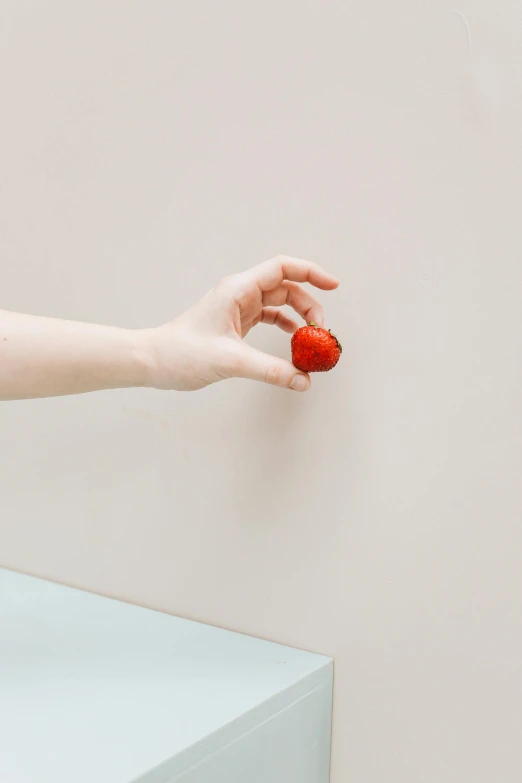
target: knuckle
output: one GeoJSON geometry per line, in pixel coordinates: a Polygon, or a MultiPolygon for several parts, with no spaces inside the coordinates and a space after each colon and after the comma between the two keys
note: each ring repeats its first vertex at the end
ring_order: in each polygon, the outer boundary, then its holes
{"type": "Polygon", "coordinates": [[[286,281],[282,284],[286,288],[287,303],[291,304],[296,302],[302,300],[305,293],[302,288],[298,283],[290,281],[286,281]]]}
{"type": "Polygon", "coordinates": [[[283,373],[281,368],[278,363],[274,362],[268,366],[265,376],[266,382],[273,385],[281,385],[283,373]]]}
{"type": "Polygon", "coordinates": [[[234,283],[234,276],[232,275],[227,275],[220,280],[216,287],[221,290],[227,290],[231,288],[231,287],[234,283]]]}
{"type": "Polygon", "coordinates": [[[225,296],[234,298],[244,292],[247,287],[244,275],[239,273],[235,274],[229,275],[221,279],[216,288],[217,291],[225,296]]]}
{"type": "Polygon", "coordinates": [[[289,259],[288,255],[281,254],[277,254],[265,262],[266,266],[275,267],[283,266],[289,259]]]}
{"type": "Polygon", "coordinates": [[[232,276],[227,276],[219,281],[214,287],[213,291],[220,301],[224,301],[227,302],[236,297],[237,286],[232,276]]]}

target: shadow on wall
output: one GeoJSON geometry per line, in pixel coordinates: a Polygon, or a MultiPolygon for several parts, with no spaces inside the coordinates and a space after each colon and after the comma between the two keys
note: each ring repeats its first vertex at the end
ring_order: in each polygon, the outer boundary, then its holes
{"type": "MultiPolygon", "coordinates": [[[[237,481],[237,493],[235,497],[235,512],[245,523],[256,527],[260,522],[264,527],[271,526],[275,517],[270,511],[277,505],[288,509],[302,479],[301,460],[296,458],[296,443],[302,440],[302,430],[299,440],[296,435],[304,425],[310,400],[309,396],[261,387],[257,392],[255,401],[245,401],[244,420],[240,436],[237,440],[237,453],[235,459],[235,474],[237,481]]],[[[252,386],[248,389],[252,397],[252,386]]]]}

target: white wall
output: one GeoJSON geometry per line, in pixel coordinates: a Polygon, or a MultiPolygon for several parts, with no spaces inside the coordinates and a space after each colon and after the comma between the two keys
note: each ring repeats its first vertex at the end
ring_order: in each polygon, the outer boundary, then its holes
{"type": "MultiPolygon", "coordinates": [[[[4,0],[0,9],[0,307],[134,327],[159,323],[175,315],[223,275],[282,252],[318,260],[343,279],[342,290],[326,297],[328,322],[346,346],[340,366],[303,397],[237,381],[189,396],[135,391],[0,405],[0,563],[161,609],[336,656],[333,783],[520,782],[522,549],[522,345],[520,204],[522,193],[522,9],[510,0],[464,0],[456,12],[450,0],[349,2],[108,0],[83,3],[4,0]]],[[[287,337],[260,327],[255,344],[287,354],[287,337]]]]}

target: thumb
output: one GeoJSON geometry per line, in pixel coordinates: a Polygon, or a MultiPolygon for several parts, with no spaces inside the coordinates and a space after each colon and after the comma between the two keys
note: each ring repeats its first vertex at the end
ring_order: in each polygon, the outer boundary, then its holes
{"type": "Polygon", "coordinates": [[[297,370],[289,361],[269,355],[244,344],[237,375],[241,377],[303,392],[308,390],[310,386],[310,379],[308,375],[297,370]]]}

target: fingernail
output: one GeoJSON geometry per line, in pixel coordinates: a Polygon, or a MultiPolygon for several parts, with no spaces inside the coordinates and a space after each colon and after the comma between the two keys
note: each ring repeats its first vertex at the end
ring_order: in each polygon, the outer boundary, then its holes
{"type": "Polygon", "coordinates": [[[310,383],[307,377],[303,375],[297,374],[293,379],[291,383],[291,388],[296,391],[301,392],[307,391],[310,385],[310,383]]]}

